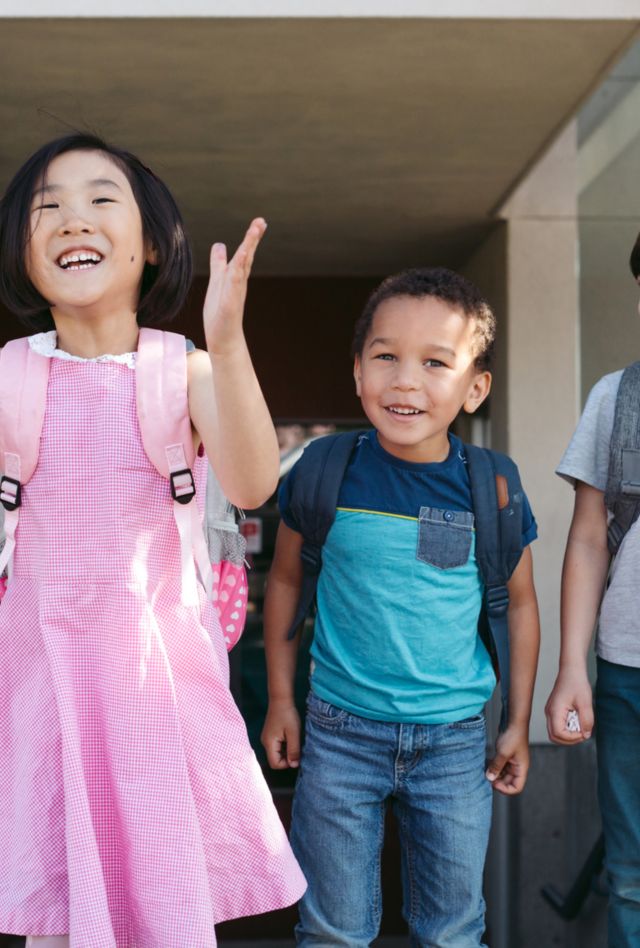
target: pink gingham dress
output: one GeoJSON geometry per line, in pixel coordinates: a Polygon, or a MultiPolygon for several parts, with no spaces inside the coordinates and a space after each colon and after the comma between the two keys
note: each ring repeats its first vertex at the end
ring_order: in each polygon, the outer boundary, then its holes
{"type": "Polygon", "coordinates": [[[296,901],[306,888],[228,688],[228,660],[220,624],[209,602],[192,609],[181,606],[180,548],[167,485],[143,452],[135,407],[135,370],[126,360],[71,361],[53,354],[38,467],[23,492],[13,572],[0,606],[0,932],[37,935],[70,933],[71,948],[213,948],[215,922],[283,907],[296,901]]]}

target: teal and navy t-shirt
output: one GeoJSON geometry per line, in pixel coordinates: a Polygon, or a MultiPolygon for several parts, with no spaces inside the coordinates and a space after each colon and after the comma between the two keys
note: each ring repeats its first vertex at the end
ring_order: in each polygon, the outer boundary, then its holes
{"type": "MultiPolygon", "coordinates": [[[[462,442],[450,434],[450,453],[444,462],[423,464],[406,462],[384,451],[373,430],[360,438],[340,489],[336,517],[323,547],[323,563],[317,590],[317,614],[312,651],[313,663],[312,688],[320,698],[362,717],[393,722],[442,723],[461,720],[479,713],[495,688],[495,677],[489,655],[477,632],[483,589],[476,562],[470,481],[462,442]]],[[[279,501],[283,521],[292,529],[299,530],[289,507],[290,489],[297,472],[295,465],[280,489],[279,501]]],[[[525,497],[523,508],[523,544],[529,544],[537,535],[535,521],[525,497]]]]}

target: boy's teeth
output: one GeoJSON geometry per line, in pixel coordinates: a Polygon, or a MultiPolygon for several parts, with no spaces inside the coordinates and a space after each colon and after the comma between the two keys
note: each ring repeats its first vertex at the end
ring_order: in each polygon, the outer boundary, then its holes
{"type": "Polygon", "coordinates": [[[405,415],[414,414],[419,414],[421,410],[415,409],[391,407],[390,405],[389,410],[393,412],[405,415]]]}

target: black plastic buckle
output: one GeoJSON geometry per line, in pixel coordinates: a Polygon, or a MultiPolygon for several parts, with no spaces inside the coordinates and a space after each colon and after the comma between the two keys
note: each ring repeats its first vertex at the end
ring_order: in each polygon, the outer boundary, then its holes
{"type": "Polygon", "coordinates": [[[320,572],[321,564],[321,550],[315,545],[305,542],[302,546],[300,556],[303,564],[303,568],[306,573],[312,575],[316,575],[320,572]]]}
{"type": "Polygon", "coordinates": [[[615,519],[610,522],[607,532],[608,547],[609,551],[612,555],[617,553],[625,534],[625,532],[619,522],[615,519]]]}
{"type": "Polygon", "coordinates": [[[196,494],[196,489],[191,470],[188,468],[182,470],[171,472],[169,477],[170,482],[171,494],[174,500],[179,503],[185,505],[189,503],[196,494]],[[185,475],[188,475],[190,482],[190,486],[185,485],[177,486],[176,479],[185,475]]]}
{"type": "Polygon", "coordinates": [[[7,511],[13,511],[21,506],[21,487],[20,482],[3,474],[0,480],[0,502],[7,511]]]}
{"type": "Polygon", "coordinates": [[[636,449],[623,449],[622,454],[622,465],[621,492],[626,495],[636,496],[640,495],[640,450],[636,449]]]}
{"type": "Polygon", "coordinates": [[[502,616],[507,613],[509,602],[509,597],[508,590],[506,585],[489,587],[486,592],[487,611],[490,616],[502,616]]]}

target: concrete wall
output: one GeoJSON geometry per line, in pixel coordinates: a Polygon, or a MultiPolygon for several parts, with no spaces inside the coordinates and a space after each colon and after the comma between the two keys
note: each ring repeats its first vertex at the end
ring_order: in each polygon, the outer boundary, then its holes
{"type": "Polygon", "coordinates": [[[569,439],[578,415],[578,326],[575,128],[571,126],[499,213],[504,221],[470,259],[464,271],[483,289],[496,308],[500,323],[498,352],[491,406],[491,436],[493,446],[512,455],[519,465],[526,490],[538,522],[540,536],[533,546],[536,581],[540,606],[543,639],[531,730],[533,742],[546,741],[543,707],[556,675],[559,634],[559,591],[561,564],[572,507],[571,494],[552,473],[569,439]]]}
{"type": "MultiPolygon", "coordinates": [[[[95,14],[102,16],[144,16],[153,17],[172,16],[321,17],[334,16],[391,17],[416,16],[433,18],[437,17],[519,19],[638,19],[637,0],[612,0],[608,3],[598,0],[521,0],[487,0],[481,5],[475,0],[433,0],[427,5],[421,0],[325,0],[313,2],[302,0],[183,0],[179,3],[174,0],[110,0],[108,9],[102,8],[95,14]]],[[[0,16],[52,16],[51,4],[44,0],[25,0],[17,11],[14,3],[9,0],[0,0],[0,16]]],[[[87,16],[87,4],[81,0],[59,0],[55,8],[55,16],[87,16]]]]}
{"type": "Polygon", "coordinates": [[[638,315],[638,288],[630,272],[628,262],[630,251],[640,228],[640,188],[638,184],[638,169],[640,165],[640,135],[581,193],[579,201],[580,227],[580,281],[582,378],[581,393],[583,401],[593,384],[604,374],[621,368],[640,356],[640,321],[638,315]]]}
{"type": "Polygon", "coordinates": [[[538,522],[540,536],[532,548],[541,615],[542,646],[531,728],[532,751],[530,776],[524,793],[512,801],[496,796],[486,879],[489,931],[491,948],[538,948],[542,945],[566,948],[605,948],[606,900],[590,895],[577,921],[565,922],[542,897],[540,888],[550,883],[565,895],[600,832],[595,786],[594,746],[586,745],[571,752],[548,744],[543,707],[556,675],[559,638],[559,598],[561,565],[572,508],[572,492],[552,473],[574,429],[579,411],[579,331],[576,130],[572,124],[500,211],[500,222],[466,264],[465,271],[482,289],[494,306],[499,322],[498,347],[490,409],[491,445],[512,455],[517,461],[538,522]]]}

